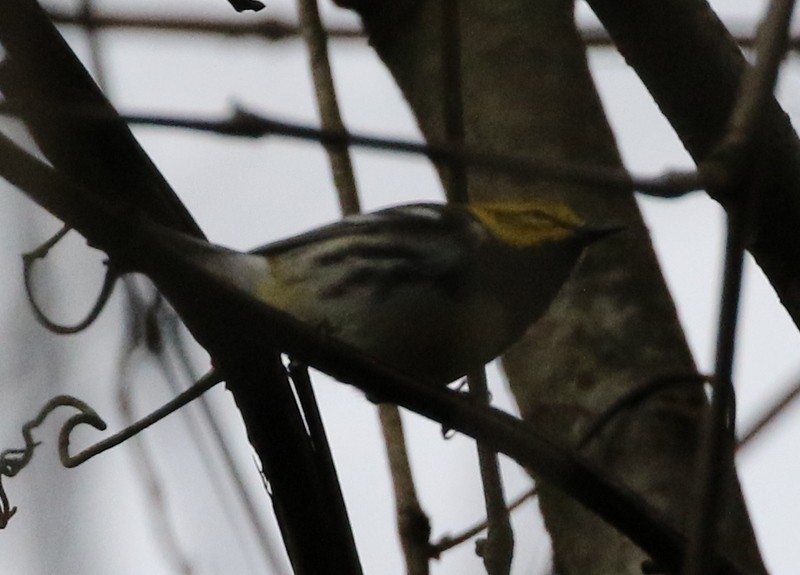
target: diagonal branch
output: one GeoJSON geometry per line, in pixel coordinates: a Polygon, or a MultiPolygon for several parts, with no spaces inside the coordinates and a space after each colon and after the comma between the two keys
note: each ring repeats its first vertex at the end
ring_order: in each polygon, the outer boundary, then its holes
{"type": "MultiPolygon", "coordinates": [[[[697,164],[707,159],[727,132],[729,119],[737,98],[739,85],[748,65],[733,39],[704,0],[588,0],[589,5],[609,32],[621,53],[638,74],[697,164]]],[[[758,210],[751,216],[747,248],[764,272],[796,325],[800,326],[800,260],[795,256],[800,250],[800,151],[800,143],[787,117],[774,98],[769,98],[763,108],[763,117],[753,136],[753,145],[762,151],[758,169],[765,192],[759,200],[758,210]]],[[[709,194],[727,210],[734,209],[738,199],[710,186],[709,194]]]]}

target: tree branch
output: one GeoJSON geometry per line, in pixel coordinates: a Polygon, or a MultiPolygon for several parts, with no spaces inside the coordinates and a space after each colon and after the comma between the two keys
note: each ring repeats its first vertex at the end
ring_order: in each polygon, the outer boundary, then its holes
{"type": "MultiPolygon", "coordinates": [[[[695,161],[700,165],[711,153],[726,134],[729,120],[747,64],[736,43],[704,0],[587,0],[613,38],[620,52],[641,78],[695,161]]],[[[763,118],[754,135],[752,144],[762,152],[754,171],[763,181],[764,192],[758,200],[757,210],[751,215],[747,247],[768,278],[796,325],[800,325],[800,261],[796,256],[800,249],[800,143],[787,117],[774,98],[769,98],[763,110],[763,118]]],[[[728,211],[735,206],[738,199],[710,186],[708,193],[728,211]]]]}

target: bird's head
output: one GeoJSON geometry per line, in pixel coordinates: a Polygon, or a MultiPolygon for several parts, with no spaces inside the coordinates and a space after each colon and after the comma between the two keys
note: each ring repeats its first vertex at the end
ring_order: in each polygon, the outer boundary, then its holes
{"type": "Polygon", "coordinates": [[[565,240],[583,235],[588,229],[583,219],[564,203],[546,200],[478,202],[469,205],[468,209],[494,237],[507,244],[520,248],[533,247],[550,242],[565,240]]]}

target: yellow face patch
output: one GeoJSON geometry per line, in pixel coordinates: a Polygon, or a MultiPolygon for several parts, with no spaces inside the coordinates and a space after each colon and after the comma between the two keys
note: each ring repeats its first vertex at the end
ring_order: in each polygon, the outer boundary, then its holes
{"type": "Polygon", "coordinates": [[[495,237],[509,244],[520,247],[532,247],[546,242],[564,239],[572,235],[586,223],[566,205],[558,202],[540,200],[532,201],[493,202],[472,204],[467,207],[495,237]]]}

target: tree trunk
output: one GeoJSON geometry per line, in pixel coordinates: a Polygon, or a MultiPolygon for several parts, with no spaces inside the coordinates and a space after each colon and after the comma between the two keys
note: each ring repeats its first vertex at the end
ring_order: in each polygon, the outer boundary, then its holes
{"type": "MultiPolygon", "coordinates": [[[[504,367],[523,417],[557,441],[575,445],[587,426],[622,394],[664,376],[693,376],[695,367],[633,196],[575,185],[472,170],[468,177],[469,197],[482,200],[548,196],[566,201],[593,224],[625,224],[626,232],[593,248],[549,312],[504,358],[504,367]]],[[[465,137],[467,146],[500,153],[529,154],[534,158],[575,161],[609,167],[622,164],[589,73],[583,47],[574,25],[571,0],[474,0],[460,3],[465,137]]],[[[593,459],[666,513],[686,533],[699,423],[706,405],[700,385],[684,385],[658,393],[622,413],[587,449],[593,459]]],[[[441,1],[356,1],[349,4],[362,15],[373,46],[390,70],[410,104],[428,141],[444,141],[441,44],[441,1]]],[[[540,504],[554,544],[556,571],[562,574],[640,574],[644,554],[615,530],[560,493],[557,486],[540,484],[540,504]]],[[[764,571],[731,462],[723,528],[723,548],[752,572],[764,571]]]]}

